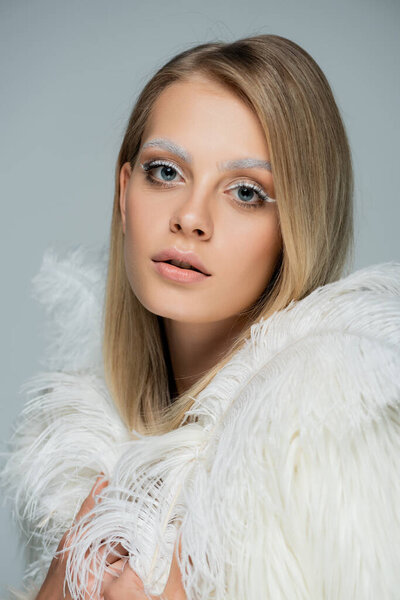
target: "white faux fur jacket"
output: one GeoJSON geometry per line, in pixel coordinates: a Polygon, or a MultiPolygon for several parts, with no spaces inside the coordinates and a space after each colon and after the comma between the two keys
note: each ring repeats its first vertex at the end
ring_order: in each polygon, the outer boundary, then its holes
{"type": "MultiPolygon", "coordinates": [[[[400,600],[400,262],[388,262],[366,267],[321,288],[251,327],[251,338],[197,398],[190,414],[199,418],[165,435],[136,437],[122,424],[105,385],[101,363],[100,332],[107,252],[90,260],[88,250],[79,246],[61,259],[49,248],[34,282],[35,295],[48,308],[49,339],[45,369],[24,385],[28,397],[17,422],[0,480],[13,504],[13,514],[28,548],[24,598],[34,598],[45,576],[55,550],[101,470],[110,481],[83,528],[79,542],[71,552],[66,575],[74,600],[82,597],[77,579],[84,583],[92,551],[96,553],[102,540],[110,543],[121,542],[130,554],[130,565],[144,581],[148,593],[161,594],[167,579],[178,530],[182,536],[181,569],[187,600],[400,600]]],[[[105,565],[98,565],[100,578],[105,565]]]]}

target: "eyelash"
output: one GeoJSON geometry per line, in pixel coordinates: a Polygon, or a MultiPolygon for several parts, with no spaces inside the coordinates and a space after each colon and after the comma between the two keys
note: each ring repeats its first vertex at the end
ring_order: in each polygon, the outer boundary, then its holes
{"type": "MultiPolygon", "coordinates": [[[[157,167],[162,166],[168,166],[175,170],[182,178],[183,176],[181,172],[174,163],[166,160],[153,160],[143,163],[139,163],[145,173],[146,181],[153,185],[157,185],[166,188],[172,187],[169,183],[158,180],[152,176],[151,171],[157,167]]],[[[256,208],[268,202],[273,202],[274,200],[269,197],[263,190],[261,187],[253,183],[246,181],[239,181],[233,186],[227,189],[229,190],[236,189],[243,187],[251,189],[255,191],[259,198],[258,202],[247,202],[236,199],[235,200],[240,206],[244,206],[246,208],[256,208]]]]}

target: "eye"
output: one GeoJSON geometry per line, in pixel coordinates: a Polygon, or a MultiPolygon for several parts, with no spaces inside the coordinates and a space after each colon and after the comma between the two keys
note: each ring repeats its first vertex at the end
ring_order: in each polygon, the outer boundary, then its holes
{"type": "Polygon", "coordinates": [[[264,204],[268,202],[275,202],[275,199],[269,197],[263,189],[258,185],[254,183],[247,181],[239,181],[233,185],[228,188],[228,190],[238,190],[238,198],[235,200],[240,204],[246,207],[256,207],[264,204]]]}
{"type": "MultiPolygon", "coordinates": [[[[152,185],[170,188],[173,183],[178,182],[176,176],[179,175],[184,178],[183,174],[176,164],[167,160],[155,159],[139,164],[145,173],[146,181],[152,185]],[[153,174],[159,170],[159,177],[153,174]]],[[[263,205],[268,202],[276,202],[276,200],[268,196],[261,186],[245,180],[237,182],[229,187],[228,190],[238,190],[239,196],[234,199],[241,206],[248,208],[254,208],[263,205]]]]}
{"type": "Polygon", "coordinates": [[[165,186],[169,186],[168,182],[172,182],[172,183],[176,181],[176,175],[178,174],[183,177],[182,173],[175,164],[169,161],[165,160],[160,160],[158,159],[139,164],[143,170],[146,174],[146,179],[149,183],[157,185],[165,186]],[[154,175],[152,172],[156,172],[159,171],[159,177],[154,175]]]}

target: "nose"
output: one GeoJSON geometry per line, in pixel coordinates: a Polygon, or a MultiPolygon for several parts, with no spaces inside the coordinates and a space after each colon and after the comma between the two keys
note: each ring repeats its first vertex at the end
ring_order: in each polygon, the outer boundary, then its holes
{"type": "Polygon", "coordinates": [[[184,200],[176,207],[170,219],[170,228],[172,232],[182,231],[189,236],[193,235],[207,239],[212,235],[213,224],[210,212],[210,202],[211,198],[209,198],[207,192],[204,190],[200,192],[188,194],[188,197],[184,200]]]}

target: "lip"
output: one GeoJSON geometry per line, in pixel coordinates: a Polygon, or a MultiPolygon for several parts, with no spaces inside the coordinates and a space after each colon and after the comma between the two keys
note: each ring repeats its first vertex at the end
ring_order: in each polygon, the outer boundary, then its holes
{"type": "Polygon", "coordinates": [[[200,272],[188,269],[181,268],[162,261],[152,261],[154,266],[156,270],[161,275],[166,278],[177,282],[186,284],[204,281],[208,279],[208,275],[200,272]]]}
{"type": "MultiPolygon", "coordinates": [[[[199,270],[202,274],[206,276],[210,276],[211,274],[198,256],[194,252],[190,251],[182,251],[174,247],[170,247],[158,253],[151,258],[155,262],[162,262],[170,260],[180,260],[188,263],[192,266],[199,270]]],[[[178,267],[174,267],[183,271],[186,269],[181,269],[178,267]]]]}

